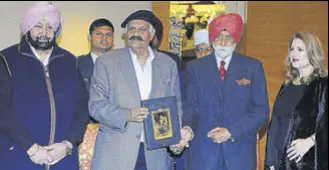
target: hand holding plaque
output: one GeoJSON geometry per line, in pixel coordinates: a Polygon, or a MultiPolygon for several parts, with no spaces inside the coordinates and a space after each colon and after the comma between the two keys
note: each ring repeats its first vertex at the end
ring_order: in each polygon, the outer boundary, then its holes
{"type": "Polygon", "coordinates": [[[179,143],[181,139],[179,120],[177,105],[177,101],[175,96],[167,97],[146,100],[142,101],[142,107],[148,108],[149,114],[144,121],[144,125],[145,131],[147,148],[150,150],[162,148],[179,143]]]}
{"type": "Polygon", "coordinates": [[[149,112],[147,108],[134,108],[132,109],[131,109],[127,119],[129,120],[127,121],[136,122],[143,122],[143,121],[149,114],[149,112]]]}

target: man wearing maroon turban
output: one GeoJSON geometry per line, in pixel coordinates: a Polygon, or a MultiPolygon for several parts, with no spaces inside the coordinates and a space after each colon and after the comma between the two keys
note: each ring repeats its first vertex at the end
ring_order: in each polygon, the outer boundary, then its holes
{"type": "Polygon", "coordinates": [[[20,27],[22,38],[19,43],[0,51],[0,55],[6,62],[7,69],[10,74],[10,82],[5,84],[12,86],[6,101],[8,109],[0,112],[0,170],[79,170],[78,163],[77,146],[81,142],[89,116],[88,113],[88,99],[87,92],[84,87],[83,81],[77,69],[76,58],[71,53],[60,47],[56,44],[56,36],[60,27],[60,12],[58,8],[51,4],[44,2],[39,2],[30,7],[21,18],[20,27]]]}
{"type": "Polygon", "coordinates": [[[236,46],[239,42],[243,32],[243,22],[239,14],[222,14],[213,20],[209,26],[209,42],[213,46],[214,52],[202,58],[192,61],[186,65],[186,86],[184,94],[183,106],[184,110],[183,119],[183,127],[190,127],[190,132],[194,132],[194,136],[190,141],[190,148],[187,150],[186,169],[191,170],[252,170],[256,169],[256,136],[257,132],[266,122],[268,118],[269,107],[265,76],[263,69],[262,64],[259,60],[234,52],[236,46]]]}

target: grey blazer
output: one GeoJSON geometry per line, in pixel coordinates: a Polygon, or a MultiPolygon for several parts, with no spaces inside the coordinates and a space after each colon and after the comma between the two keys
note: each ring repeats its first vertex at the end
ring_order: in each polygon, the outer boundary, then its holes
{"type": "MultiPolygon", "coordinates": [[[[90,115],[100,123],[100,129],[96,141],[92,165],[92,170],[133,170],[137,159],[141,134],[143,127],[143,123],[135,123],[126,121],[130,109],[140,107],[141,100],[136,75],[128,48],[123,48],[110,51],[101,56],[96,61],[93,76],[91,82],[89,106],[90,115]]],[[[180,119],[182,115],[182,109],[179,85],[179,78],[176,65],[174,61],[163,53],[153,51],[155,56],[152,62],[152,87],[149,99],[168,96],[176,96],[180,119]]],[[[165,148],[151,151],[145,150],[145,156],[148,170],[172,170],[171,158],[165,148]]]]}

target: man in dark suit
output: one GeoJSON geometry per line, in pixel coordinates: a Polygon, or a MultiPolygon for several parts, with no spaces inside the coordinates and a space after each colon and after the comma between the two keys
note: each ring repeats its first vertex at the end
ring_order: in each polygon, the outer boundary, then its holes
{"type": "Polygon", "coordinates": [[[89,32],[88,39],[91,45],[91,50],[88,54],[84,55],[78,57],[78,63],[79,69],[83,77],[85,84],[87,90],[89,91],[89,86],[91,77],[93,73],[94,64],[96,60],[97,57],[112,49],[113,44],[113,40],[114,28],[111,22],[105,18],[101,18],[94,21],[93,21],[89,28],[89,32]]]}
{"type": "Polygon", "coordinates": [[[190,127],[191,132],[194,132],[194,138],[191,134],[190,147],[187,151],[187,155],[186,169],[191,170],[242,170],[252,170],[256,168],[256,149],[257,131],[267,122],[268,116],[269,108],[265,77],[261,61],[234,52],[236,44],[239,43],[243,30],[243,24],[241,16],[237,14],[223,14],[214,19],[210,24],[209,29],[209,40],[215,51],[202,58],[189,62],[186,67],[185,90],[183,104],[184,111],[183,118],[183,127],[190,127]]]}
{"type": "MultiPolygon", "coordinates": [[[[96,60],[99,56],[112,49],[113,45],[113,38],[114,28],[111,22],[104,18],[100,18],[93,21],[90,26],[89,29],[88,41],[90,42],[91,46],[91,50],[88,54],[84,55],[78,57],[78,67],[81,74],[84,80],[85,87],[89,93],[90,81],[93,74],[94,64],[96,60]]],[[[90,117],[90,120],[85,134],[83,143],[80,145],[79,149],[80,169],[90,170],[91,159],[93,155],[95,140],[98,130],[98,125],[95,120],[90,117]]]]}

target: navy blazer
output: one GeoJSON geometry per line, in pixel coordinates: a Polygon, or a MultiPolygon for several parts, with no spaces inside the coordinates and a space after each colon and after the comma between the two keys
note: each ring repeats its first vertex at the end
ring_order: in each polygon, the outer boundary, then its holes
{"type": "Polygon", "coordinates": [[[257,60],[234,52],[224,80],[220,80],[219,71],[217,66],[215,54],[212,53],[205,57],[189,62],[186,67],[185,88],[183,104],[184,111],[183,118],[183,125],[190,126],[193,130],[195,135],[187,152],[187,165],[186,169],[193,170],[212,170],[217,169],[242,170],[254,170],[256,167],[256,135],[259,129],[267,122],[269,110],[268,96],[267,92],[265,76],[261,62],[257,60]],[[223,127],[228,129],[234,140],[229,140],[221,144],[217,144],[207,137],[207,133],[215,127],[223,127]],[[237,80],[245,79],[251,81],[243,85],[238,85],[237,80]]]}
{"type": "Polygon", "coordinates": [[[94,64],[91,55],[91,53],[87,53],[89,54],[79,56],[77,59],[78,65],[79,70],[83,78],[85,85],[87,91],[89,92],[89,90],[91,78],[93,74],[94,64]]]}

